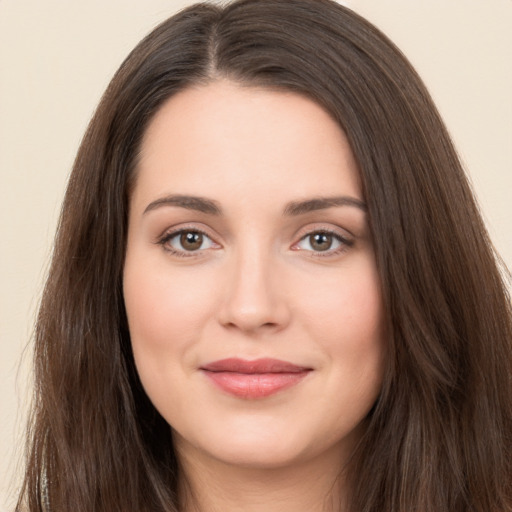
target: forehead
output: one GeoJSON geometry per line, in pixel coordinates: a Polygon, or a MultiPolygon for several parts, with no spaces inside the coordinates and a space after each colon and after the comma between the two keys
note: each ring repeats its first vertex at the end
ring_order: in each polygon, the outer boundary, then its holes
{"type": "Polygon", "coordinates": [[[339,126],[323,108],[309,99],[296,93],[241,86],[227,81],[219,81],[207,85],[188,88],[169,99],[154,116],[143,138],[134,197],[144,196],[148,199],[161,193],[178,193],[208,196],[225,194],[278,199],[279,193],[296,197],[331,195],[339,192],[361,198],[358,169],[344,133],[339,126]]]}

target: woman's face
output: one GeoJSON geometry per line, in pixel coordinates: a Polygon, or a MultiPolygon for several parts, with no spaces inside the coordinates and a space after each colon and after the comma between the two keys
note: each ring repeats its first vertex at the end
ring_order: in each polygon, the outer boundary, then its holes
{"type": "Polygon", "coordinates": [[[143,141],[137,179],[131,200],[124,280],[124,294],[136,366],[147,395],[172,428],[177,453],[252,467],[279,467],[327,454],[346,458],[360,434],[358,427],[374,403],[381,387],[385,347],[381,295],[358,170],[344,133],[319,105],[297,94],[238,86],[225,80],[186,90],[169,99],[150,124],[143,141]]]}

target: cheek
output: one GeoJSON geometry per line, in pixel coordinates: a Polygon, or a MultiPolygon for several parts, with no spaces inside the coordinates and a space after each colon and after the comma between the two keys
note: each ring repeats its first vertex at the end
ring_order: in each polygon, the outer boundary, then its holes
{"type": "Polygon", "coordinates": [[[169,341],[168,333],[174,330],[193,329],[199,313],[206,305],[207,293],[201,294],[199,287],[195,286],[196,279],[192,276],[169,272],[169,269],[162,265],[151,265],[137,264],[127,260],[124,273],[124,280],[123,284],[125,304],[130,324],[130,333],[136,337],[144,332],[146,338],[156,342],[160,339],[169,341]]]}
{"type": "Polygon", "coordinates": [[[303,328],[308,331],[310,337],[316,340],[326,353],[334,371],[332,375],[345,385],[354,385],[354,387],[367,387],[369,393],[373,393],[380,388],[382,378],[386,345],[386,338],[384,326],[382,300],[378,276],[372,258],[358,260],[353,267],[343,269],[339,277],[333,276],[328,280],[317,282],[315,288],[311,282],[308,288],[316,292],[302,295],[304,299],[302,307],[304,321],[303,328]]]}
{"type": "Polygon", "coordinates": [[[169,272],[169,268],[161,268],[159,264],[147,265],[133,265],[127,259],[124,276],[124,296],[130,333],[135,360],[141,376],[150,370],[164,371],[163,366],[182,361],[188,350],[200,336],[202,330],[211,315],[212,306],[215,302],[215,295],[212,291],[212,287],[205,283],[205,276],[181,272],[169,272]],[[202,286],[196,286],[199,281],[202,286]]]}
{"type": "Polygon", "coordinates": [[[368,337],[372,338],[381,332],[383,313],[381,294],[378,275],[371,261],[363,261],[349,269],[343,269],[338,276],[329,276],[325,279],[320,279],[315,282],[306,283],[308,292],[300,294],[304,297],[303,308],[309,322],[315,325],[319,332],[324,332],[329,339],[335,333],[345,339],[348,338],[359,339],[368,337]]]}
{"type": "Polygon", "coordinates": [[[191,279],[190,273],[169,271],[168,265],[153,261],[142,264],[140,259],[126,259],[124,277],[124,297],[135,364],[144,389],[154,406],[170,424],[184,413],[190,404],[190,400],[184,399],[183,393],[170,391],[183,389],[183,383],[194,373],[196,362],[194,348],[211,314],[212,305],[216,299],[213,284],[199,287],[194,284],[207,276],[196,276],[191,279]]]}

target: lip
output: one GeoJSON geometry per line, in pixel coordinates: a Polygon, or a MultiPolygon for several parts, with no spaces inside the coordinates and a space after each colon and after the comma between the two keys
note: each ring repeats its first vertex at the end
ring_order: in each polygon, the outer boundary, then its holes
{"type": "Polygon", "coordinates": [[[217,387],[234,396],[247,399],[261,399],[285,390],[297,384],[311,372],[312,368],[296,365],[285,361],[268,358],[253,360],[245,360],[237,358],[229,358],[211,362],[199,368],[217,387]]]}

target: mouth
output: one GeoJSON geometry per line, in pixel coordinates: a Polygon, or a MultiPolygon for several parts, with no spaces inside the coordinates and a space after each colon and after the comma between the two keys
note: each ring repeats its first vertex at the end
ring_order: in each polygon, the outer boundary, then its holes
{"type": "Polygon", "coordinates": [[[208,377],[210,381],[224,392],[237,397],[247,399],[261,399],[285,390],[297,384],[311,372],[312,368],[300,366],[284,361],[268,358],[253,360],[246,360],[235,358],[230,358],[212,362],[203,366],[199,369],[208,377]]]}

